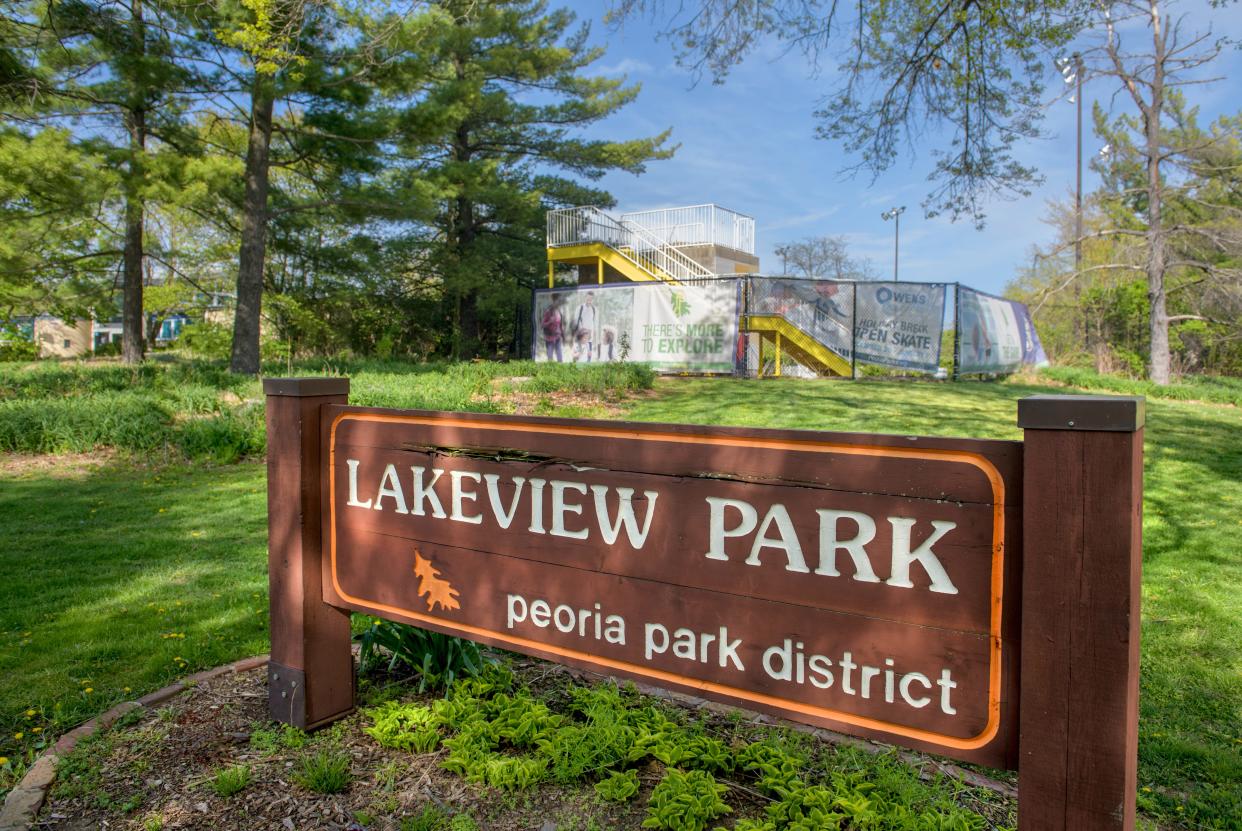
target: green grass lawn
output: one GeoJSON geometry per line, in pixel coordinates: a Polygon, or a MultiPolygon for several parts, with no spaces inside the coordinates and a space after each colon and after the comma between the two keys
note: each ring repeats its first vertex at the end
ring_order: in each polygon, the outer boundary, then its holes
{"type": "MultiPolygon", "coordinates": [[[[1242,410],[1236,407],[1148,399],[1146,430],[1140,744],[1140,806],[1150,814],[1203,827],[1242,828],[1242,410]]],[[[1019,382],[950,384],[834,381],[668,379],[656,383],[658,395],[637,404],[629,415],[638,420],[1017,439],[1016,401],[1027,395],[1061,391],[1019,382]]]]}
{"type": "Polygon", "coordinates": [[[15,758],[38,747],[43,738],[90,717],[114,703],[156,689],[183,674],[267,650],[265,467],[256,463],[221,466],[173,465],[142,469],[128,462],[94,465],[87,458],[63,461],[51,469],[0,472],[0,527],[5,528],[0,613],[0,726],[4,731],[0,754],[15,758]]]}
{"type": "MultiPolygon", "coordinates": [[[[88,467],[68,456],[46,468],[0,456],[0,525],[5,543],[0,581],[0,753],[10,760],[0,775],[1,792],[45,736],[191,671],[266,650],[264,467],[253,462],[216,465],[209,435],[198,453],[178,437],[186,423],[222,417],[240,419],[253,436],[258,385],[250,380],[222,391],[210,368],[177,365],[142,376],[131,393],[124,370],[48,366],[0,370],[0,437],[18,434],[14,424],[29,424],[38,402],[111,396],[144,396],[160,405],[161,442],[88,467]]],[[[1242,412],[1234,406],[1150,400],[1148,406],[1146,474],[1140,804],[1149,816],[1188,827],[1237,828],[1242,808],[1242,412]]],[[[1020,382],[954,384],[775,380],[667,379],[626,406],[634,419],[1018,439],[1016,399],[1050,389],[1020,382]]],[[[463,366],[337,365],[330,369],[352,375],[355,403],[504,410],[506,388],[537,395],[563,390],[610,397],[645,386],[642,376],[523,364],[463,366]]],[[[71,403],[59,405],[74,416],[43,432],[46,451],[75,450],[93,422],[71,403]]],[[[547,399],[542,412],[592,413],[592,407],[547,399]]]]}

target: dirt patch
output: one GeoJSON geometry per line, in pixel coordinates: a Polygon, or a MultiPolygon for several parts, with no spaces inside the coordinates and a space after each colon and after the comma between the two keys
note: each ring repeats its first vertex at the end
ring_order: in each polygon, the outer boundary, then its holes
{"type": "Polygon", "coordinates": [[[475,403],[490,403],[497,406],[504,413],[518,415],[555,415],[585,418],[609,419],[622,417],[628,409],[627,405],[632,395],[611,394],[606,397],[597,393],[577,391],[553,391],[539,392],[522,390],[516,387],[531,378],[519,376],[493,379],[489,392],[473,394],[471,401],[475,403]]]}
{"type": "Polygon", "coordinates": [[[28,454],[6,452],[0,454],[0,476],[20,479],[27,478],[82,479],[113,463],[118,455],[114,449],[102,448],[89,453],[28,454]]]}

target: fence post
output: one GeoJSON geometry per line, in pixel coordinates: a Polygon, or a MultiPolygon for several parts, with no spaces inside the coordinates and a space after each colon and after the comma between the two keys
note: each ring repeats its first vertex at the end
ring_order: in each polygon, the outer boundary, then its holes
{"type": "Polygon", "coordinates": [[[857,371],[857,358],[856,354],[857,340],[857,299],[858,285],[856,281],[851,283],[852,292],[851,335],[851,379],[856,380],[858,376],[857,371]]]}
{"type": "Polygon", "coordinates": [[[1134,828],[1136,794],[1144,398],[1138,397],[1039,395],[1018,401],[1018,425],[1024,429],[1023,517],[1019,745],[1019,831],[1096,831],[1134,828]]]}
{"type": "Polygon", "coordinates": [[[269,710],[272,718],[307,730],[338,719],[353,710],[355,690],[349,613],[325,604],[322,591],[322,506],[321,409],[324,404],[347,404],[349,380],[345,378],[265,378],[268,462],[268,550],[271,657],[269,664],[269,710]]]}
{"type": "Polygon", "coordinates": [[[959,380],[960,333],[960,309],[961,287],[959,282],[954,282],[954,327],[953,350],[953,363],[952,380],[955,381],[959,380]]]}

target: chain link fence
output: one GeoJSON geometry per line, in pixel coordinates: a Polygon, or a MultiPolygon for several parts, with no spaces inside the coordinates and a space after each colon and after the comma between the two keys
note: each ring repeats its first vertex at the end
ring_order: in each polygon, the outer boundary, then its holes
{"type": "MultiPolygon", "coordinates": [[[[548,308],[551,301],[599,292],[629,309],[642,309],[641,319],[669,318],[660,331],[683,328],[686,313],[672,306],[656,315],[652,294],[686,296],[684,309],[708,310],[715,331],[735,333],[734,374],[749,376],[776,374],[809,377],[824,374],[852,377],[868,374],[926,375],[939,378],[969,374],[999,375],[1046,361],[1026,306],[952,283],[877,281],[859,282],[750,275],[735,277],[716,277],[677,284],[656,283],[573,287],[538,293],[548,308]]],[[[549,345],[540,346],[540,315],[557,317],[542,306],[536,314],[535,355],[541,358],[549,345]]],[[[647,336],[637,332],[630,341],[629,359],[648,360],[637,355],[647,336]]],[[[627,324],[614,326],[613,341],[632,324],[629,317],[616,310],[608,314],[627,324]]],[[[727,356],[717,355],[709,371],[728,372],[727,356]]],[[[687,356],[682,370],[702,365],[702,356],[687,356]]],[[[707,324],[701,321],[685,330],[692,333],[707,324]]],[[[547,360],[567,359],[548,350],[547,360]]],[[[682,341],[672,337],[670,349],[682,341]]],[[[570,348],[578,344],[565,336],[570,348]]],[[[614,359],[600,353],[596,359],[614,359]]]]}

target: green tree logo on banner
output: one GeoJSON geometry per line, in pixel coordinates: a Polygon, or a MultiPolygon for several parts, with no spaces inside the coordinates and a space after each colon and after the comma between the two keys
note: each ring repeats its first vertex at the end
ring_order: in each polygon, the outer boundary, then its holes
{"type": "Polygon", "coordinates": [[[677,318],[682,318],[689,314],[691,310],[691,306],[682,293],[674,290],[671,294],[672,309],[677,318]]]}

